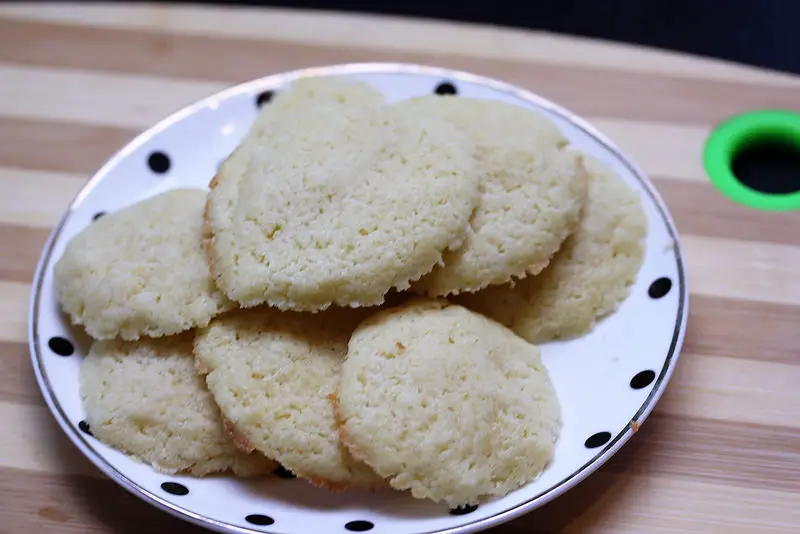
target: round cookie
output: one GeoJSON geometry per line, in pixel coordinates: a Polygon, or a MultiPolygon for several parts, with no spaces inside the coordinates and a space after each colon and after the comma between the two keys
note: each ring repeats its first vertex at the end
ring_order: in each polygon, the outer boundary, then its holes
{"type": "Polygon", "coordinates": [[[303,113],[314,114],[322,107],[344,107],[348,106],[379,107],[385,104],[383,94],[371,84],[340,76],[309,76],[296,79],[286,88],[279,89],[269,103],[263,106],[251,130],[260,135],[276,126],[283,128],[281,121],[287,120],[285,113],[298,114],[303,113]]]}
{"type": "Polygon", "coordinates": [[[248,455],[238,451],[225,432],[219,411],[201,378],[194,372],[191,332],[177,336],[129,342],[117,340],[95,341],[82,364],[80,375],[80,388],[87,421],[94,436],[108,445],[130,455],[162,472],[169,473],[185,472],[197,476],[231,470],[239,476],[250,476],[268,473],[275,469],[275,463],[258,454],[248,455]]]}
{"type": "MultiPolygon", "coordinates": [[[[312,76],[296,79],[289,87],[280,89],[268,103],[263,105],[257,117],[242,142],[221,165],[220,173],[227,175],[243,175],[247,170],[251,155],[257,148],[258,138],[266,132],[283,130],[287,122],[292,122],[297,114],[306,113],[315,113],[322,107],[334,108],[341,107],[345,109],[349,106],[379,107],[386,103],[382,93],[369,84],[339,76],[325,76],[319,77],[312,76]]],[[[211,229],[207,225],[204,229],[206,241],[207,253],[210,254],[210,245],[211,229]]],[[[215,176],[211,183],[211,189],[215,187],[219,177],[215,176]]]]}
{"type": "Polygon", "coordinates": [[[537,347],[529,344],[501,325],[467,309],[441,300],[418,300],[381,312],[362,323],[352,335],[342,373],[338,396],[334,401],[341,437],[353,455],[368,464],[396,490],[410,490],[413,497],[446,502],[451,507],[474,504],[485,495],[501,496],[537,478],[552,459],[561,424],[559,403],[537,347]]]}
{"type": "Polygon", "coordinates": [[[118,336],[127,340],[134,340],[144,336],[156,337],[175,334],[208,323],[211,318],[233,305],[215,288],[201,244],[205,191],[198,189],[175,189],[146,199],[96,220],[72,239],[54,268],[55,287],[62,308],[70,317],[73,324],[83,325],[89,335],[96,339],[111,339],[118,336]]]}
{"type": "Polygon", "coordinates": [[[457,301],[510,327],[519,335],[533,343],[577,337],[591,330],[597,320],[613,312],[625,299],[643,261],[647,228],[647,220],[641,206],[638,193],[630,189],[622,179],[596,161],[587,157],[585,161],[591,175],[588,201],[578,230],[568,238],[549,266],[540,275],[519,281],[514,286],[506,285],[488,288],[475,294],[459,297],[457,301]]]}
{"type": "Polygon", "coordinates": [[[315,485],[335,490],[353,487],[378,487],[384,482],[366,466],[354,460],[339,441],[332,407],[328,398],[336,389],[349,335],[361,319],[367,315],[367,310],[333,309],[316,314],[300,314],[263,308],[235,312],[218,318],[196,335],[194,350],[198,372],[205,374],[207,384],[235,436],[235,443],[245,451],[256,450],[275,460],[298,476],[309,480],[315,485]]]}
{"type": "Polygon", "coordinates": [[[206,212],[207,248],[218,286],[245,308],[265,303],[282,310],[319,311],[333,304],[352,307],[378,305],[391,288],[404,289],[435,266],[446,250],[459,248],[467,232],[469,219],[480,198],[471,151],[452,125],[437,118],[397,113],[388,108],[369,105],[343,104],[315,108],[313,113],[284,114],[283,128],[267,130],[241,144],[248,164],[223,166],[212,184],[206,212]]]}
{"type": "Polygon", "coordinates": [[[564,240],[577,226],[587,190],[587,175],[577,154],[561,150],[568,142],[554,123],[536,111],[499,101],[431,95],[407,100],[395,105],[404,112],[441,117],[458,127],[475,147],[476,171],[481,182],[481,202],[470,222],[472,230],[459,250],[445,252],[443,264],[414,284],[414,290],[434,297],[473,291],[492,285],[497,285],[540,272],[549,262],[564,240]]]}

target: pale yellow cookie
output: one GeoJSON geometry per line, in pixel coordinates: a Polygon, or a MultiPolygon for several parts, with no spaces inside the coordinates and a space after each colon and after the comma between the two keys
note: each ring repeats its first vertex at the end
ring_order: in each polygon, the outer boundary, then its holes
{"type": "Polygon", "coordinates": [[[128,342],[118,340],[94,342],[80,369],[81,394],[88,424],[94,436],[108,445],[130,455],[162,472],[171,473],[185,472],[197,476],[231,470],[237,475],[248,476],[269,473],[276,467],[275,463],[258,454],[248,455],[238,451],[225,433],[219,411],[201,378],[195,373],[192,354],[192,333],[185,333],[177,336],[128,342]]]}
{"type": "Polygon", "coordinates": [[[480,198],[471,150],[453,126],[439,118],[397,113],[389,108],[347,103],[315,107],[312,112],[283,112],[281,128],[268,129],[241,144],[246,164],[223,165],[212,185],[206,212],[207,248],[218,286],[233,300],[246,308],[264,303],[283,310],[318,311],[333,305],[356,307],[381,304],[391,288],[403,290],[441,261],[444,251],[459,248],[466,234],[469,220],[480,198]]]}
{"type": "Polygon", "coordinates": [[[94,339],[110,339],[118,336],[128,341],[145,336],[155,337],[174,334],[199,326],[207,325],[212,317],[234,305],[214,286],[201,244],[204,207],[207,193],[200,189],[175,189],[146,199],[96,220],[72,239],[54,269],[55,287],[62,307],[74,324],[82,325],[94,339]]]}
{"type": "Polygon", "coordinates": [[[590,331],[597,320],[613,312],[625,299],[643,261],[647,231],[647,220],[641,206],[638,193],[630,189],[624,181],[594,159],[586,158],[587,167],[590,171],[589,196],[579,228],[565,243],[552,262],[540,275],[522,280],[513,286],[507,285],[488,288],[473,295],[466,295],[456,300],[505,324],[530,342],[539,343],[555,339],[576,337],[590,331]]]}
{"type": "Polygon", "coordinates": [[[247,146],[256,143],[256,139],[266,132],[280,131],[285,127],[285,123],[292,120],[291,115],[316,113],[321,107],[333,108],[338,107],[346,108],[350,106],[379,107],[386,103],[382,93],[370,84],[339,76],[310,76],[297,79],[288,86],[276,90],[273,98],[262,106],[256,119],[249,129],[246,137],[240,145],[223,163],[226,172],[235,175],[244,173],[253,151],[247,146]]]}
{"type": "Polygon", "coordinates": [[[316,485],[334,490],[355,487],[376,487],[384,482],[367,467],[353,459],[340,443],[329,398],[338,385],[340,369],[350,334],[360,320],[368,314],[368,310],[332,309],[316,314],[302,314],[265,308],[257,308],[227,314],[214,320],[209,327],[198,332],[194,349],[198,371],[206,375],[207,384],[235,435],[237,444],[246,450],[254,449],[275,460],[298,476],[309,480],[316,485]]]}
{"type": "Polygon", "coordinates": [[[341,437],[354,456],[368,464],[396,490],[410,490],[413,497],[445,502],[452,507],[477,503],[482,496],[501,496],[537,478],[552,459],[561,424],[559,403],[537,347],[529,344],[503,326],[465,308],[439,300],[414,300],[404,305],[380,312],[360,325],[350,339],[347,358],[343,366],[339,392],[335,402],[341,437]]]}
{"type": "Polygon", "coordinates": [[[435,297],[474,291],[540,272],[549,262],[564,240],[577,226],[587,190],[587,175],[577,154],[561,150],[568,142],[553,122],[536,111],[499,101],[433,95],[418,97],[395,105],[404,112],[438,116],[457,126],[475,147],[476,168],[481,184],[481,202],[471,221],[471,229],[463,245],[457,250],[444,253],[444,266],[439,266],[413,286],[415,290],[435,297]]]}
{"type": "Polygon", "coordinates": [[[377,88],[370,84],[343,76],[310,76],[299,78],[291,82],[289,86],[277,90],[275,95],[271,101],[263,106],[253,127],[261,133],[268,129],[271,122],[271,117],[279,117],[283,112],[313,114],[321,107],[359,106],[372,107],[381,107],[385,102],[383,95],[377,88]]]}

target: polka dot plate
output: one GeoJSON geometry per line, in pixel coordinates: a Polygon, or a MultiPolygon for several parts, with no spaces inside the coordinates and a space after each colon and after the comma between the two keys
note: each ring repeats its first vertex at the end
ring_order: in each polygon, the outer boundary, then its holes
{"type": "Polygon", "coordinates": [[[37,270],[29,320],[30,347],[36,376],[51,411],[71,440],[96,466],[125,489],[162,510],[213,530],[229,533],[369,532],[384,534],[461,534],[489,528],[537,508],[573,487],[607,461],[630,437],[652,410],[671,377],[682,345],[688,309],[688,292],[680,244],[669,213],[648,178],[607,139],[593,127],[557,105],[517,87],[470,74],[430,67],[398,64],[351,64],[279,74],[236,86],[178,111],[133,140],[102,167],[76,198],[48,240],[37,270]],[[331,493],[314,487],[283,472],[254,482],[224,476],[201,478],[162,475],[97,442],[83,419],[78,376],[82,356],[88,349],[88,339],[72,329],[58,309],[53,286],[53,266],[69,240],[98,217],[163,190],[184,186],[206,187],[219,166],[242,138],[261,106],[268,105],[272,96],[299,77],[311,75],[345,75],[375,84],[392,101],[432,92],[501,100],[539,110],[553,119],[575,146],[603,161],[640,192],[649,223],[646,258],[629,297],[617,312],[601,322],[591,334],[576,340],[543,345],[543,356],[561,400],[564,424],[554,461],[538,480],[504,497],[488,500],[475,507],[452,510],[441,504],[415,500],[405,493],[388,491],[331,493]]]}

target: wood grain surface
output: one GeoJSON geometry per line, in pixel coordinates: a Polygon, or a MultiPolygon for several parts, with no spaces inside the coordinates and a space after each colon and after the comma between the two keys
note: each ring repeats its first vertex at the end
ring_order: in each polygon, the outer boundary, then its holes
{"type": "Polygon", "coordinates": [[[800,533],[800,213],[760,213],[728,202],[708,183],[701,165],[702,142],[715,123],[736,112],[765,107],[800,109],[800,77],[637,48],[514,30],[393,18],[271,10],[157,6],[49,5],[0,5],[0,380],[0,533],[180,533],[200,531],[144,504],[104,478],[67,441],[43,404],[32,374],[26,342],[26,319],[33,268],[50,229],[91,174],[113,153],[150,124],[194,100],[237,82],[297,67],[357,61],[408,61],[462,69],[514,82],[562,104],[585,117],[612,138],[650,174],[677,221],[686,251],[692,300],[686,344],[673,381],[656,410],[622,452],[597,473],[550,505],[492,531],[499,533],[657,533],[661,532],[800,533]]]}

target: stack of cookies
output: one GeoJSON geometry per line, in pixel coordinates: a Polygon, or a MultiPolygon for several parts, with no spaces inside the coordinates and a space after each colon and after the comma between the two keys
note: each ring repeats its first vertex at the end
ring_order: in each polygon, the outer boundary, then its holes
{"type": "Polygon", "coordinates": [[[96,438],[160,470],[203,475],[227,470],[238,476],[261,476],[281,467],[319,487],[335,490],[389,487],[456,507],[507,493],[535,479],[552,460],[561,425],[560,407],[537,344],[582,335],[624,300],[642,262],[647,228],[637,193],[595,161],[572,149],[555,124],[536,112],[505,103],[450,96],[426,96],[389,104],[371,85],[334,78],[301,78],[264,108],[239,147],[224,162],[208,190],[178,189],[154,196],[99,219],[71,240],[55,269],[56,290],[64,312],[96,341],[82,365],[81,390],[88,422],[96,438]]]}

